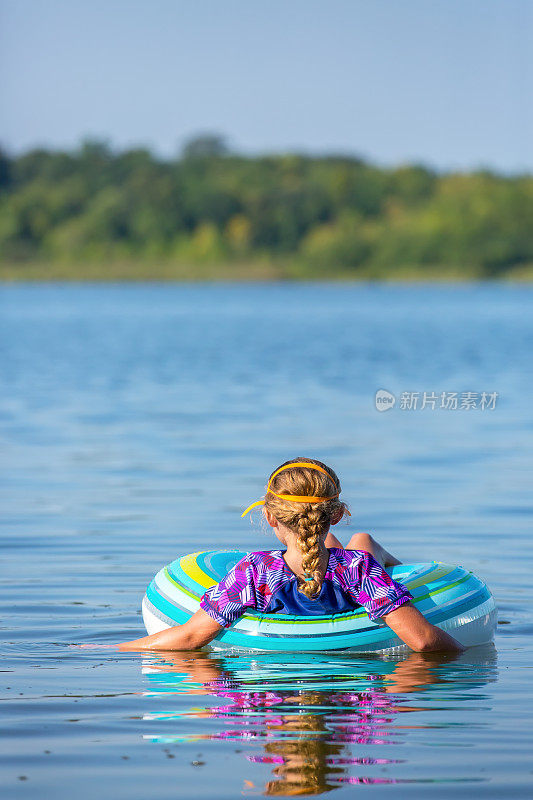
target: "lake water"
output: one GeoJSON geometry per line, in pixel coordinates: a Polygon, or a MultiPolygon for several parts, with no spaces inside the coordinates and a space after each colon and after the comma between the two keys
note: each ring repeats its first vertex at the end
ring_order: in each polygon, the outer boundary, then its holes
{"type": "Polygon", "coordinates": [[[215,285],[3,286],[0,301],[2,472],[1,587],[2,635],[2,796],[6,798],[230,798],[263,795],[314,795],[331,790],[341,800],[363,783],[374,797],[526,797],[533,783],[531,704],[533,623],[531,619],[533,387],[533,289],[515,286],[215,285]],[[211,548],[264,549],[277,546],[258,521],[242,520],[239,512],[262,494],[268,473],[278,464],[300,454],[330,462],[340,476],[353,517],[339,535],[346,540],[356,530],[370,531],[404,561],[441,560],[464,565],[486,580],[500,608],[495,645],[471,649],[456,659],[415,655],[385,658],[338,655],[225,657],[209,653],[163,657],[73,648],[72,643],[110,643],[143,635],[140,601],[155,570],[182,553],[211,548]],[[385,413],[375,410],[375,392],[381,388],[396,396],[396,404],[385,413]],[[440,407],[442,393],[457,392],[458,409],[440,407]]]}

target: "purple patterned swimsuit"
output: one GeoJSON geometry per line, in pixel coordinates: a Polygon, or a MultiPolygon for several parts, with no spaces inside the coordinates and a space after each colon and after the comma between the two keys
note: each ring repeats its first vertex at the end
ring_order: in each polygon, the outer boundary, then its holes
{"type": "Polygon", "coordinates": [[[281,550],[254,552],[248,554],[235,565],[221,582],[207,590],[201,600],[200,607],[222,627],[227,628],[249,608],[266,615],[278,613],[305,616],[328,615],[350,611],[362,605],[371,619],[376,620],[413,599],[407,589],[390,577],[372,555],[364,551],[330,548],[329,561],[321,589],[317,597],[310,599],[298,591],[298,579],[286,563],[281,550]]]}

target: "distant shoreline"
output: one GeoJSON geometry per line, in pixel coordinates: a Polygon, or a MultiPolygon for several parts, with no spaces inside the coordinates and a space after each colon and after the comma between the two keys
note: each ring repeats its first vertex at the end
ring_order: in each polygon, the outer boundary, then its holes
{"type": "Polygon", "coordinates": [[[60,282],[85,283],[139,283],[144,282],[167,283],[201,283],[214,281],[223,283],[254,282],[324,283],[331,282],[361,283],[366,282],[388,283],[393,282],[409,284],[417,282],[442,283],[496,282],[501,283],[533,283],[533,265],[506,270],[499,274],[488,276],[476,270],[457,267],[436,266],[432,267],[408,266],[385,269],[366,269],[350,270],[339,268],[315,271],[290,262],[243,262],[215,264],[192,264],[165,262],[148,263],[137,261],[85,264],[34,261],[28,262],[0,264],[0,283],[60,282]]]}
{"type": "Polygon", "coordinates": [[[337,155],[316,157],[292,154],[251,157],[229,152],[219,137],[199,137],[191,141],[178,158],[163,160],[143,148],[114,153],[104,142],[88,141],[68,152],[36,150],[12,157],[0,151],[0,280],[9,281],[283,281],[398,281],[533,280],[533,175],[502,176],[487,170],[440,173],[418,164],[381,168],[358,158],[337,155]]]}

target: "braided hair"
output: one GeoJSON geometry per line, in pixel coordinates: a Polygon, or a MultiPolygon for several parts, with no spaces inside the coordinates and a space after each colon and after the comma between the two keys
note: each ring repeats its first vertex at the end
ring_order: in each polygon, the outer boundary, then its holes
{"type": "Polygon", "coordinates": [[[339,479],[333,470],[318,460],[302,457],[298,457],[281,465],[311,462],[325,470],[327,475],[309,467],[294,467],[281,472],[273,478],[270,486],[272,492],[268,491],[265,497],[265,508],[269,510],[279,522],[295,532],[297,537],[297,545],[302,554],[302,565],[305,577],[305,584],[297,589],[309,598],[316,596],[320,591],[323,579],[319,571],[320,540],[326,537],[332,518],[347,512],[346,504],[338,499],[341,488],[339,479]],[[332,498],[322,502],[298,503],[278,498],[272,493],[327,498],[332,498]]]}

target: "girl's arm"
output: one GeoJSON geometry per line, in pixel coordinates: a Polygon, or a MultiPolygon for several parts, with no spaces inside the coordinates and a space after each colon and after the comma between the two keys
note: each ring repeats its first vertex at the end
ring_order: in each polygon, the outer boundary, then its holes
{"type": "Polygon", "coordinates": [[[168,651],[193,650],[201,647],[209,642],[217,636],[223,628],[210,617],[203,609],[199,609],[187,622],[182,625],[173,627],[158,633],[118,645],[118,649],[122,651],[134,651],[149,650],[168,651]]]}
{"type": "MultiPolygon", "coordinates": [[[[412,649],[419,652],[437,652],[441,651],[456,652],[463,652],[465,648],[451,636],[426,620],[424,616],[409,602],[402,605],[383,617],[387,625],[412,649]]],[[[366,533],[355,533],[345,549],[366,551],[383,567],[398,565],[400,561],[383,548],[373,537],[366,533]]],[[[326,547],[336,547],[340,544],[334,535],[328,532],[325,542],[326,547]]]]}
{"type": "Polygon", "coordinates": [[[410,603],[406,603],[383,617],[387,625],[412,649],[419,652],[435,652],[439,651],[458,652],[463,652],[465,648],[449,634],[428,622],[422,614],[410,603]]]}

